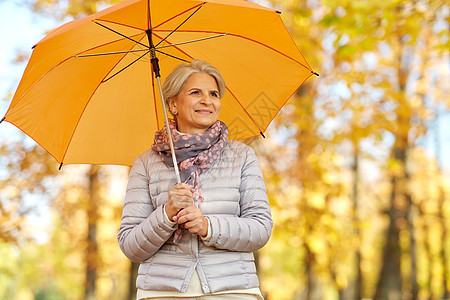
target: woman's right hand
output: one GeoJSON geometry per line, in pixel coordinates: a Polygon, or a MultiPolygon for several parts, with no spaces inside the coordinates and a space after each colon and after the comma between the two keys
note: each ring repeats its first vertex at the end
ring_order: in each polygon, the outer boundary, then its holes
{"type": "Polygon", "coordinates": [[[193,205],[193,196],[194,190],[187,184],[183,183],[179,183],[169,188],[168,201],[165,206],[165,211],[169,219],[169,220],[173,221],[173,217],[182,209],[193,205]]]}

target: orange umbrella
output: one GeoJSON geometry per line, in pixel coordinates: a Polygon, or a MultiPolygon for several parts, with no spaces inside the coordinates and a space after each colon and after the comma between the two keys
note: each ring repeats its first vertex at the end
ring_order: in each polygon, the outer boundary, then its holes
{"type": "Polygon", "coordinates": [[[228,125],[231,139],[242,139],[262,134],[283,105],[302,83],[314,74],[288,33],[277,11],[243,0],[128,0],[90,16],[67,23],[54,30],[33,47],[33,53],[8,110],[2,120],[12,123],[32,138],[51,154],[61,165],[78,163],[131,165],[134,158],[152,145],[154,133],[164,125],[164,111],[157,86],[180,62],[201,59],[210,62],[220,70],[227,84],[227,91],[223,99],[220,119],[228,125]],[[152,75],[152,71],[157,71],[159,65],[162,74],[152,75]]]}

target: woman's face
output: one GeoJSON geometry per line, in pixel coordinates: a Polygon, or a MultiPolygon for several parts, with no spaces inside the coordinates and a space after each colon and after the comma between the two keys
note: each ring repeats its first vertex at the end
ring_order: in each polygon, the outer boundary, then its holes
{"type": "Polygon", "coordinates": [[[217,84],[214,78],[210,75],[203,73],[196,73],[189,76],[178,95],[170,100],[169,101],[170,110],[176,115],[177,125],[180,132],[189,134],[202,133],[218,120],[221,107],[221,101],[219,97],[219,93],[217,84]]]}

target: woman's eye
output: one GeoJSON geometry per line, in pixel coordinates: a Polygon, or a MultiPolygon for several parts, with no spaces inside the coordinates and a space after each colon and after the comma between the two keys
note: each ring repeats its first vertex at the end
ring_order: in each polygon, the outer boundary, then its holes
{"type": "Polygon", "coordinates": [[[211,96],[215,97],[219,97],[218,93],[214,93],[216,92],[212,93],[211,92],[211,96]]]}
{"type": "Polygon", "coordinates": [[[200,93],[197,91],[192,91],[191,94],[196,95],[200,93]]]}

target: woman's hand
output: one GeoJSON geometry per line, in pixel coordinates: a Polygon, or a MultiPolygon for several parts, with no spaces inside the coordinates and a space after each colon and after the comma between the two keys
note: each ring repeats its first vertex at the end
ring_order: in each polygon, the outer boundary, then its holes
{"type": "Polygon", "coordinates": [[[191,206],[193,207],[193,196],[194,190],[187,184],[183,183],[179,183],[169,188],[168,201],[164,208],[167,215],[169,219],[175,222],[174,217],[184,208],[191,206]]]}
{"type": "Polygon", "coordinates": [[[199,208],[193,207],[195,206],[191,206],[183,209],[172,219],[180,224],[184,224],[185,228],[189,230],[190,232],[198,235],[201,237],[206,237],[208,233],[208,220],[203,215],[199,208]]]}

